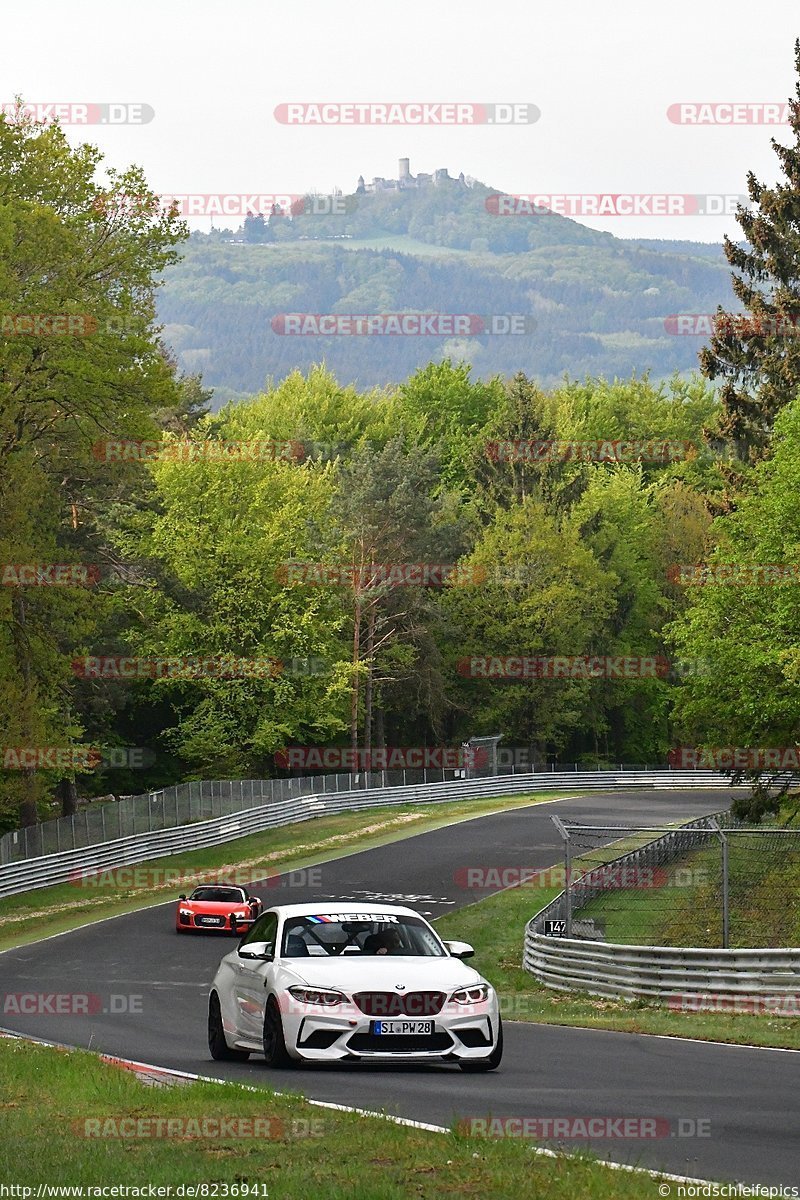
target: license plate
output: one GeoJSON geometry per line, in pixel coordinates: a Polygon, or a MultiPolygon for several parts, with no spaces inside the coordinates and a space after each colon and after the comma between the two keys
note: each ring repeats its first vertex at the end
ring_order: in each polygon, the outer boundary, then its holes
{"type": "Polygon", "coordinates": [[[224,924],[225,920],[223,917],[215,916],[201,916],[197,918],[197,923],[204,925],[219,926],[224,924]]]}
{"type": "Polygon", "coordinates": [[[415,1020],[379,1020],[372,1023],[372,1034],[380,1036],[429,1035],[434,1032],[434,1022],[430,1020],[423,1021],[415,1020]]]}

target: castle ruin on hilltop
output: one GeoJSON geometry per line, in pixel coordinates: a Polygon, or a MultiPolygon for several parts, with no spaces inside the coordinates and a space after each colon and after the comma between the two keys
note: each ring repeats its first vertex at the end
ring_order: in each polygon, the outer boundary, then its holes
{"type": "Polygon", "coordinates": [[[359,176],[356,194],[370,194],[383,192],[412,190],[441,185],[449,182],[464,188],[471,188],[476,181],[471,177],[466,177],[462,171],[457,179],[450,176],[447,168],[438,168],[433,174],[421,173],[415,176],[410,173],[410,158],[399,158],[398,179],[386,179],[382,177],[373,177],[371,183],[365,184],[363,174],[359,176]]]}

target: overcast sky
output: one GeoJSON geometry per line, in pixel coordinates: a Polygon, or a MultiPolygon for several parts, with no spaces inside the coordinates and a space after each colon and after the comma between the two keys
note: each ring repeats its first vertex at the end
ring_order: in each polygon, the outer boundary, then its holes
{"type": "MultiPolygon", "coordinates": [[[[797,4],[779,0],[754,7],[741,1],[675,0],[668,4],[622,0],[610,5],[580,0],[555,5],[516,0],[504,5],[473,0],[373,0],[372,4],[324,0],[231,0],[223,5],[205,0],[73,0],[41,0],[29,5],[4,0],[0,62],[5,102],[19,92],[26,101],[150,104],[156,115],[145,125],[67,127],[69,139],[95,141],[113,166],[141,163],[155,191],[170,193],[353,191],[358,174],[396,176],[398,157],[409,156],[413,173],[443,167],[475,177],[500,190],[526,194],[663,193],[733,195],[743,192],[747,169],[770,181],[776,177],[770,136],[789,140],[786,128],[758,124],[686,126],[669,122],[667,107],[680,102],[784,102],[794,89],[793,42],[800,31],[797,4]],[[448,101],[535,104],[542,114],[536,123],[512,126],[293,126],[275,121],[275,106],[292,101],[448,101]]],[[[711,241],[738,230],[733,218],[644,216],[581,220],[622,236],[667,237],[711,241]]]]}

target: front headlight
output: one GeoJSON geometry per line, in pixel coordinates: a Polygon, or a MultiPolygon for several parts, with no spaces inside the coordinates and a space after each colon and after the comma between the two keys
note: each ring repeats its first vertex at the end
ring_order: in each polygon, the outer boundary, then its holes
{"type": "Polygon", "coordinates": [[[312,1005],[335,1006],[348,1003],[347,997],[339,991],[317,989],[298,986],[294,986],[288,989],[290,995],[300,1003],[312,1005]]]}
{"type": "Polygon", "coordinates": [[[188,909],[184,908],[180,908],[179,911],[180,916],[193,916],[193,910],[188,909]]]}
{"type": "Polygon", "coordinates": [[[485,984],[481,984],[470,987],[461,989],[453,993],[449,1000],[459,1005],[470,1005],[479,1003],[487,1000],[489,993],[489,987],[485,984]]]}
{"type": "Polygon", "coordinates": [[[233,914],[237,919],[241,919],[246,920],[250,918],[250,913],[246,911],[240,911],[242,912],[237,912],[233,914]]]}

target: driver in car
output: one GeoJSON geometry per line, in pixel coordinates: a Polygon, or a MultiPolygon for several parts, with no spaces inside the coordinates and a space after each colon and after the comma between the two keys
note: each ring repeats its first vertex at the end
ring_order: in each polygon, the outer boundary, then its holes
{"type": "Polygon", "coordinates": [[[383,955],[397,953],[402,950],[402,945],[398,930],[390,928],[379,932],[372,934],[364,942],[364,953],[369,954],[383,955]]]}

